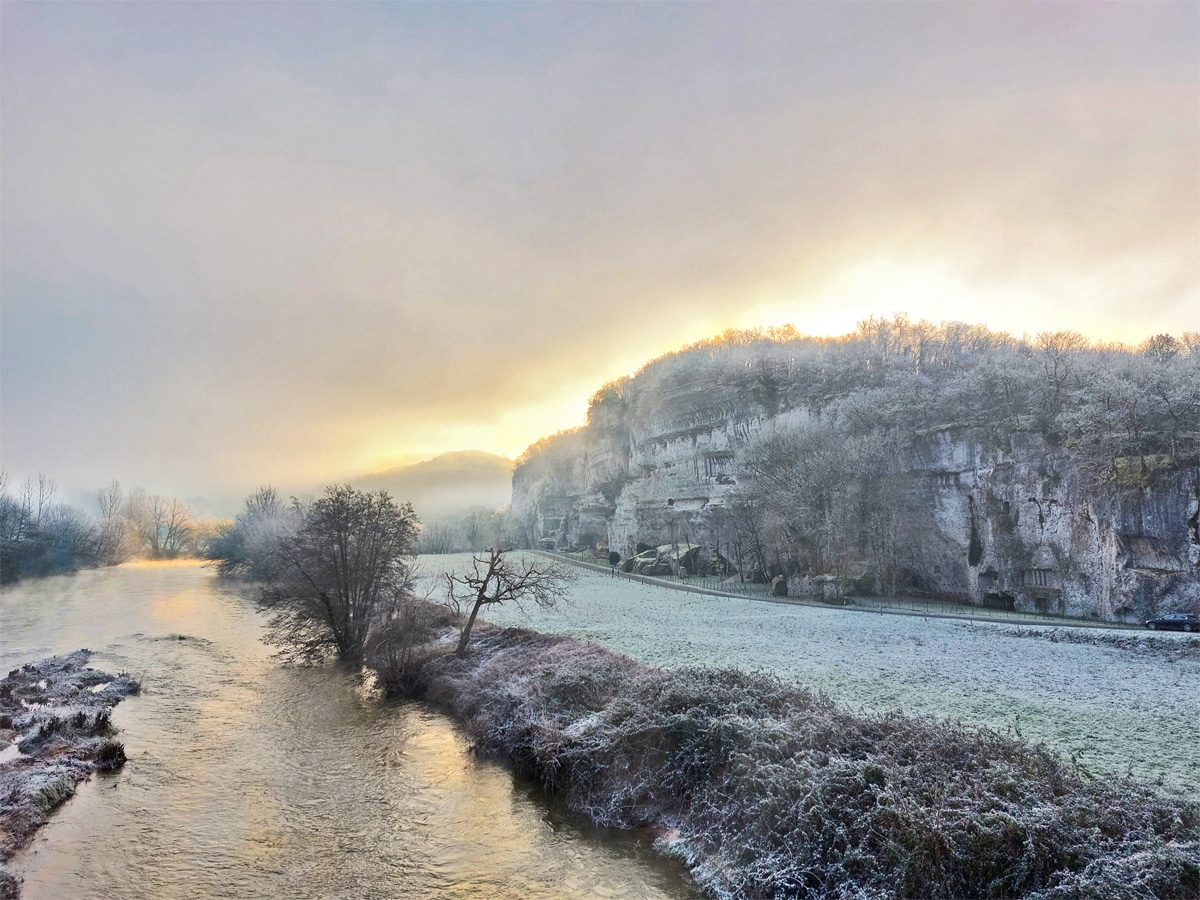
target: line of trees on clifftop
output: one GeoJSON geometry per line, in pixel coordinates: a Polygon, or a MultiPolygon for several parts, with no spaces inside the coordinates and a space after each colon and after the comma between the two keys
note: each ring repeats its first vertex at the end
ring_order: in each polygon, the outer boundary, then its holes
{"type": "Polygon", "coordinates": [[[588,426],[626,431],[634,438],[661,430],[667,417],[683,425],[709,417],[717,409],[752,410],[768,417],[801,407],[852,435],[896,429],[912,432],[949,425],[1010,426],[1036,430],[1060,440],[1073,441],[1091,457],[1097,476],[1118,479],[1141,477],[1115,462],[1130,457],[1194,458],[1200,446],[1200,332],[1156,335],[1136,347],[1091,342],[1074,331],[1046,332],[1019,338],[975,324],[912,322],[902,314],[889,319],[872,317],[859,323],[856,332],[840,338],[803,337],[792,327],[732,331],[650,362],[633,376],[607,384],[590,400],[588,426]]]}

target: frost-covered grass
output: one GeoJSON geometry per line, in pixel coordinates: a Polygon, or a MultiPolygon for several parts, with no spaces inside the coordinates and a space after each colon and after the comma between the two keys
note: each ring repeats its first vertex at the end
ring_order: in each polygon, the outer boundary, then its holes
{"type": "Polygon", "coordinates": [[[0,899],[18,896],[18,884],[4,866],[44,823],[49,814],[73,794],[77,784],[96,770],[111,770],[125,763],[124,746],[110,736],[115,732],[109,710],[124,697],[138,692],[139,684],[124,673],[116,677],[85,666],[90,651],[82,650],[67,655],[53,657],[15,669],[0,681],[0,821],[0,899]]]}
{"type": "Polygon", "coordinates": [[[898,713],[862,715],[771,675],[681,667],[667,672],[570,638],[484,626],[466,659],[444,654],[423,663],[414,691],[446,708],[462,721],[483,752],[506,758],[572,808],[607,826],[653,828],[664,848],[682,858],[709,893],[722,898],[898,898],[902,897],[1179,898],[1200,896],[1200,805],[1166,798],[1137,780],[1096,781],[1050,750],[988,729],[967,728],[898,713]]]}
{"type": "MultiPolygon", "coordinates": [[[[1133,652],[1114,643],[1034,640],[1007,632],[1012,626],[784,605],[672,591],[581,571],[567,602],[555,610],[488,608],[483,617],[496,624],[575,636],[659,667],[714,666],[765,672],[826,693],[833,701],[850,709],[878,713],[895,710],[986,726],[1041,742],[1078,760],[1091,772],[1110,779],[1132,775],[1200,798],[1200,661],[1191,656],[1133,652]]],[[[426,573],[464,565],[469,555],[423,557],[426,573]]],[[[1185,635],[1162,635],[1155,640],[1186,640],[1185,635]]]]}

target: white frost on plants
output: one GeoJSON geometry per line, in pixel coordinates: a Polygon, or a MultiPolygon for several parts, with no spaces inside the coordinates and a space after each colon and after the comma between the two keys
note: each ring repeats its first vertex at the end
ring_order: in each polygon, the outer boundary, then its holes
{"type": "MultiPolygon", "coordinates": [[[[822,691],[844,706],[873,713],[895,709],[1018,732],[1076,758],[1093,774],[1111,777],[1136,776],[1179,792],[1200,795],[1200,663],[1115,648],[1009,636],[1005,625],[784,605],[667,590],[577,569],[578,578],[569,590],[569,601],[550,611],[531,605],[488,607],[480,616],[497,625],[523,627],[587,640],[659,667],[706,666],[766,671],[822,691]]],[[[423,558],[431,572],[464,566],[469,554],[423,558]]]]}

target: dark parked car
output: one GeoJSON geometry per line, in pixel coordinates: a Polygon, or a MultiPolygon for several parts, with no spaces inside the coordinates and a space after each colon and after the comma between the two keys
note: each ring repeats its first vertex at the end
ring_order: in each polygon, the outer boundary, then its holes
{"type": "Polygon", "coordinates": [[[1200,616],[1184,613],[1173,613],[1145,621],[1146,627],[1151,630],[1162,629],[1169,629],[1182,630],[1186,632],[1200,632],[1200,616]]]}

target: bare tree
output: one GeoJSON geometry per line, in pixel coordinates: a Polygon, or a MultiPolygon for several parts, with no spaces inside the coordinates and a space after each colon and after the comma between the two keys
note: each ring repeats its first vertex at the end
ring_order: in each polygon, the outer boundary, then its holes
{"type": "MultiPolygon", "coordinates": [[[[176,556],[190,548],[196,533],[195,515],[189,504],[180,499],[156,494],[148,496],[143,488],[135,488],[125,499],[122,508],[123,528],[133,533],[133,540],[153,558],[176,556]]],[[[120,485],[114,481],[102,489],[100,499],[102,514],[105,509],[120,506],[120,485]]]]}
{"type": "Polygon", "coordinates": [[[0,470],[0,545],[6,548],[14,547],[22,540],[29,525],[29,506],[24,491],[20,497],[13,497],[8,493],[9,478],[8,473],[0,470]]]}
{"type": "Polygon", "coordinates": [[[444,554],[454,552],[456,548],[457,538],[456,529],[444,522],[430,522],[421,529],[418,540],[419,552],[423,554],[444,554]]]}
{"type": "Polygon", "coordinates": [[[147,533],[152,555],[157,558],[163,554],[163,540],[168,514],[168,499],[160,495],[155,494],[148,498],[148,507],[149,519],[147,533]]]}
{"type": "Polygon", "coordinates": [[[97,528],[96,555],[99,562],[108,565],[116,564],[124,560],[127,551],[126,538],[129,527],[122,508],[123,493],[119,481],[114,478],[98,491],[97,500],[101,518],[97,528]]]}
{"type": "Polygon", "coordinates": [[[193,511],[187,503],[177,498],[163,499],[160,529],[162,554],[169,556],[175,556],[187,549],[195,534],[196,528],[193,511]]]}
{"type": "Polygon", "coordinates": [[[191,508],[181,500],[156,494],[148,497],[139,489],[129,499],[127,506],[129,516],[144,544],[148,546],[152,557],[174,556],[183,550],[193,527],[191,508]]]}
{"type": "Polygon", "coordinates": [[[532,559],[514,560],[509,550],[492,549],[473,557],[471,570],[461,575],[446,573],[447,599],[449,606],[460,612],[469,606],[470,612],[462,628],[456,654],[460,656],[465,655],[472,630],[480,609],[487,605],[500,605],[510,601],[520,608],[527,601],[544,608],[553,608],[563,596],[568,585],[574,578],[573,574],[552,563],[542,563],[532,559]]]}
{"type": "Polygon", "coordinates": [[[370,493],[358,491],[347,484],[327,487],[324,496],[303,511],[303,523],[295,534],[283,541],[280,551],[283,566],[279,577],[267,587],[263,597],[274,610],[270,639],[291,656],[312,661],[332,650],[342,661],[361,663],[365,645],[372,628],[385,622],[411,592],[410,575],[418,521],[411,504],[398,505],[385,491],[370,493]]]}
{"type": "Polygon", "coordinates": [[[54,500],[57,490],[55,484],[44,473],[39,473],[35,481],[31,478],[27,480],[29,485],[27,490],[35,497],[33,523],[34,527],[40,530],[43,526],[45,520],[54,504],[54,500]]]}
{"type": "Polygon", "coordinates": [[[109,519],[118,517],[121,513],[122,499],[123,495],[120,483],[117,479],[112,479],[98,491],[97,498],[99,508],[102,519],[109,519]]]}
{"type": "Polygon", "coordinates": [[[1076,331],[1059,331],[1055,332],[1042,332],[1037,335],[1036,346],[1040,356],[1043,376],[1041,387],[1043,411],[1050,418],[1057,416],[1062,407],[1062,400],[1065,389],[1079,356],[1087,347],[1087,340],[1076,331]]]}
{"type": "Polygon", "coordinates": [[[775,574],[786,574],[790,560],[764,552],[768,545],[791,544],[800,558],[795,561],[802,567],[820,573],[836,571],[847,544],[847,509],[845,498],[853,476],[849,438],[827,427],[806,426],[765,436],[752,448],[745,465],[747,473],[755,479],[754,490],[745,492],[749,507],[741,517],[744,531],[754,539],[745,546],[755,551],[763,579],[775,574]]]}
{"type": "Polygon", "coordinates": [[[152,552],[157,552],[157,536],[155,520],[150,499],[143,488],[136,487],[126,497],[124,503],[124,516],[133,533],[133,540],[139,551],[149,546],[152,552]]]}
{"type": "Polygon", "coordinates": [[[96,561],[96,534],[92,521],[83,511],[69,505],[54,502],[55,486],[44,474],[25,479],[17,498],[7,493],[8,476],[0,471],[0,581],[5,583],[29,576],[36,577],[72,571],[96,561]]]}
{"type": "Polygon", "coordinates": [[[483,506],[472,506],[462,519],[461,533],[465,545],[464,549],[474,552],[486,548],[487,544],[489,525],[495,512],[483,506]]]}
{"type": "Polygon", "coordinates": [[[379,684],[388,695],[411,694],[423,660],[438,653],[435,637],[453,624],[452,612],[441,605],[429,602],[429,597],[414,596],[404,597],[389,618],[371,631],[365,650],[366,663],[375,671],[379,684]]]}
{"type": "Polygon", "coordinates": [[[1155,335],[1145,341],[1138,348],[1144,356],[1160,364],[1168,362],[1178,356],[1184,348],[1183,344],[1171,335],[1166,333],[1155,335]]]}

